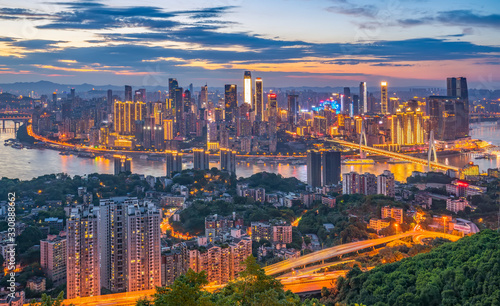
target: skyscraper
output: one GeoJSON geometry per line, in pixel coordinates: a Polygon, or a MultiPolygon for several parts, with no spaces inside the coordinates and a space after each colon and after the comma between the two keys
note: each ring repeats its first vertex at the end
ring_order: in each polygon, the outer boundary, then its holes
{"type": "Polygon", "coordinates": [[[316,150],[309,150],[307,154],[307,181],[308,185],[314,188],[317,187],[321,187],[321,152],[320,152],[316,150]]]}
{"type": "Polygon", "coordinates": [[[383,174],[379,175],[377,178],[377,194],[382,194],[390,197],[394,197],[395,195],[395,185],[394,174],[388,170],[384,170],[383,174]]]}
{"type": "Polygon", "coordinates": [[[253,102],[252,80],[252,79],[250,71],[245,71],[244,74],[244,82],[243,95],[244,103],[248,103],[252,107],[250,108],[255,109],[255,106],[253,102]]]}
{"type": "Polygon", "coordinates": [[[67,221],[67,298],[71,299],[79,297],[99,296],[101,292],[100,278],[99,251],[98,217],[94,210],[93,204],[86,207],[80,206],[71,209],[70,215],[67,221]]]}
{"type": "Polygon", "coordinates": [[[343,109],[346,112],[344,113],[350,114],[351,106],[351,97],[350,88],[348,87],[344,87],[343,92],[343,101],[344,105],[342,105],[343,109]]]}
{"type": "Polygon", "coordinates": [[[201,87],[199,103],[199,108],[207,108],[208,106],[208,86],[206,85],[201,87]]]}
{"type": "Polygon", "coordinates": [[[322,151],[322,158],[323,180],[323,186],[328,185],[338,184],[341,179],[341,151],[329,150],[327,151],[322,151]]]}
{"type": "Polygon", "coordinates": [[[388,103],[388,93],[387,82],[383,81],[382,83],[381,81],[381,113],[384,114],[389,114],[388,103]]]}
{"type": "Polygon", "coordinates": [[[237,108],[237,85],[231,84],[226,84],[225,87],[225,121],[228,122],[232,122],[234,119],[236,114],[237,108]]]}
{"type": "Polygon", "coordinates": [[[236,152],[231,150],[232,149],[225,148],[221,148],[220,151],[220,160],[221,170],[223,171],[227,171],[231,173],[236,173],[236,152]]]}
{"type": "Polygon", "coordinates": [[[256,78],[255,83],[255,110],[256,114],[255,119],[257,121],[263,121],[264,110],[263,91],[263,83],[261,78],[256,78]]]}
{"type": "Polygon", "coordinates": [[[108,90],[107,91],[107,110],[108,114],[113,112],[113,99],[112,90],[110,89],[108,90]]]}
{"type": "Polygon", "coordinates": [[[183,95],[183,89],[182,87],[178,87],[174,89],[173,94],[173,102],[175,109],[175,115],[176,135],[178,132],[182,136],[184,136],[185,128],[183,119],[184,119],[183,95]]]}
{"type": "Polygon", "coordinates": [[[278,112],[277,107],[277,94],[275,93],[271,93],[269,94],[268,95],[268,111],[269,133],[269,137],[270,139],[274,139],[276,138],[277,128],[278,112]]]}
{"type": "Polygon", "coordinates": [[[194,150],[193,148],[194,162],[193,169],[200,170],[206,170],[210,169],[209,164],[209,152],[204,150],[203,148],[195,148],[194,150]]]}
{"type": "Polygon", "coordinates": [[[438,96],[429,96],[427,103],[428,110],[427,113],[430,118],[430,129],[434,131],[435,138],[438,140],[445,141],[454,140],[461,137],[465,137],[462,133],[456,131],[463,131],[463,127],[458,126],[456,111],[462,111],[464,103],[462,102],[460,97],[438,96]]]}
{"type": "Polygon", "coordinates": [[[360,114],[364,114],[370,111],[368,108],[368,102],[367,91],[366,82],[360,82],[359,91],[359,100],[360,114]]]}
{"type": "Polygon", "coordinates": [[[139,102],[137,101],[143,102],[147,102],[146,99],[146,89],[139,89],[135,91],[134,98],[134,102],[139,102]]]}
{"type": "Polygon", "coordinates": [[[460,99],[456,101],[455,110],[456,119],[457,127],[457,138],[465,137],[469,135],[469,105],[468,92],[467,81],[465,77],[460,77],[456,78],[452,77],[447,79],[447,96],[452,97],[459,97],[460,99]]]}
{"type": "Polygon", "coordinates": [[[132,87],[128,85],[125,85],[125,88],[124,101],[133,101],[132,92],[132,87]]]}
{"type": "Polygon", "coordinates": [[[169,94],[169,99],[174,99],[174,93],[176,88],[178,88],[178,83],[176,79],[174,78],[169,78],[169,88],[168,86],[169,94]]]}
{"type": "Polygon", "coordinates": [[[288,96],[287,94],[288,104],[288,122],[291,127],[297,125],[298,107],[298,95],[294,94],[289,94],[288,96]]]}
{"type": "Polygon", "coordinates": [[[166,151],[166,175],[168,178],[172,178],[172,174],[175,172],[181,172],[182,170],[182,158],[183,154],[176,151],[166,151]]]}

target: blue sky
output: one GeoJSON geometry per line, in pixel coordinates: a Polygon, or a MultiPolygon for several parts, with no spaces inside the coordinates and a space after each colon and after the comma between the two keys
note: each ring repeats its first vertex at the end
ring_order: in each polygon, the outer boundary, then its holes
{"type": "Polygon", "coordinates": [[[500,89],[498,69],[500,62],[500,2],[492,0],[482,1],[452,1],[398,0],[376,1],[336,0],[287,0],[145,1],[101,1],[87,0],[83,2],[12,1],[6,0],[0,9],[0,83],[46,80],[68,84],[92,83],[98,85],[166,85],[168,77],[175,77],[183,84],[221,86],[226,83],[241,83],[244,70],[251,70],[254,76],[261,76],[267,86],[356,86],[361,80],[374,84],[385,79],[395,86],[443,86],[447,76],[466,76],[472,85],[479,88],[500,89]]]}

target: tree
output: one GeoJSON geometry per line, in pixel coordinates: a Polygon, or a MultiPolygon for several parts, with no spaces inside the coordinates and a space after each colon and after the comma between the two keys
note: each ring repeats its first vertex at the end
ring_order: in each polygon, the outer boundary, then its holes
{"type": "Polygon", "coordinates": [[[198,305],[205,306],[214,305],[210,300],[210,294],[202,289],[203,286],[208,284],[206,272],[196,273],[190,268],[187,273],[176,279],[170,288],[162,287],[158,287],[154,297],[154,306],[175,306],[179,305],[186,306],[194,306],[198,305]]]}
{"type": "MultiPolygon", "coordinates": [[[[64,296],[64,291],[61,291],[58,296],[54,299],[50,296],[46,294],[43,294],[40,302],[33,300],[28,304],[31,306],[63,306],[64,296]]],[[[72,304],[68,305],[66,306],[75,306],[72,304]]]]}

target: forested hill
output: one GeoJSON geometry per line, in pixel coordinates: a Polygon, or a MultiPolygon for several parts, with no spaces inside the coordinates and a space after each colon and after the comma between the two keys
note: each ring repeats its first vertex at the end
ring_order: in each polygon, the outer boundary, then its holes
{"type": "Polygon", "coordinates": [[[364,274],[357,268],[353,269],[345,278],[339,280],[337,290],[333,290],[330,296],[322,298],[325,303],[331,305],[335,303],[351,305],[355,303],[361,303],[367,305],[483,305],[500,305],[500,233],[490,230],[486,230],[472,236],[463,238],[453,243],[446,243],[434,249],[428,253],[422,254],[393,263],[380,266],[364,274]]]}

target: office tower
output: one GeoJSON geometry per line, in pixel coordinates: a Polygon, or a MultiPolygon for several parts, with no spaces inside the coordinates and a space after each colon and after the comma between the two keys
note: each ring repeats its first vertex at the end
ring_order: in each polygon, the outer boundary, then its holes
{"type": "Polygon", "coordinates": [[[297,125],[298,121],[297,117],[298,115],[298,95],[294,94],[289,94],[288,96],[287,94],[288,106],[288,122],[289,124],[292,128],[297,125]]]}
{"type": "Polygon", "coordinates": [[[228,148],[221,148],[220,151],[220,161],[221,169],[222,171],[226,171],[232,173],[236,173],[236,152],[228,148]]]}
{"type": "Polygon", "coordinates": [[[361,115],[359,105],[359,97],[358,95],[354,95],[352,96],[351,111],[351,117],[359,115],[361,115]]]}
{"type": "Polygon", "coordinates": [[[175,109],[175,117],[176,133],[174,134],[180,134],[181,136],[185,136],[185,128],[183,119],[184,119],[183,97],[183,87],[179,87],[174,89],[173,96],[173,102],[175,109]]]}
{"type": "Polygon", "coordinates": [[[199,102],[199,108],[208,108],[209,104],[208,99],[208,86],[206,85],[201,87],[199,102]]]}
{"type": "Polygon", "coordinates": [[[114,122],[113,124],[115,132],[121,135],[132,135],[134,131],[135,123],[135,104],[131,101],[114,101],[114,122]]]}
{"type": "Polygon", "coordinates": [[[424,135],[424,122],[423,113],[418,106],[414,111],[411,107],[401,109],[397,109],[394,115],[393,115],[388,119],[391,123],[391,143],[401,145],[401,146],[408,145],[422,144],[425,142],[424,135]]]}
{"type": "Polygon", "coordinates": [[[179,152],[175,151],[167,151],[166,154],[166,175],[168,178],[172,178],[172,174],[176,172],[181,172],[182,170],[182,158],[183,154],[179,152]]]}
{"type": "Polygon", "coordinates": [[[200,170],[208,170],[210,169],[209,164],[209,152],[204,150],[203,148],[195,148],[194,150],[193,148],[194,162],[193,169],[200,170]]]}
{"type": "Polygon", "coordinates": [[[175,89],[178,88],[178,83],[176,79],[174,78],[169,78],[169,84],[168,88],[169,92],[169,99],[172,99],[173,101],[174,97],[175,89]]]}
{"type": "Polygon", "coordinates": [[[69,218],[67,220],[67,298],[71,299],[79,297],[99,296],[101,292],[100,277],[99,252],[98,217],[94,211],[93,205],[85,207],[80,206],[71,209],[69,218]]]}
{"type": "Polygon", "coordinates": [[[113,111],[113,101],[112,90],[110,89],[108,90],[107,91],[107,110],[108,114],[112,113],[113,111]]]}
{"type": "Polygon", "coordinates": [[[130,173],[131,171],[131,158],[127,158],[126,156],[115,155],[114,158],[114,173],[115,175],[119,175],[121,173],[130,173]]]}
{"type": "Polygon", "coordinates": [[[57,105],[57,92],[53,92],[52,103],[53,101],[53,107],[56,107],[57,105]]]}
{"type": "Polygon", "coordinates": [[[269,93],[271,94],[268,94],[268,111],[269,133],[269,138],[271,139],[276,139],[278,114],[277,105],[277,94],[273,93],[269,93]]]}
{"type": "Polygon", "coordinates": [[[231,84],[226,84],[225,87],[225,121],[228,122],[232,122],[235,118],[237,110],[237,85],[231,84]]]}
{"type": "Polygon", "coordinates": [[[47,276],[56,286],[62,284],[66,282],[66,276],[67,271],[66,269],[67,259],[66,255],[67,241],[65,237],[50,235],[45,239],[40,241],[40,263],[41,267],[44,271],[47,276]]]}
{"type": "Polygon", "coordinates": [[[322,158],[323,180],[323,186],[328,186],[340,183],[341,177],[341,151],[329,150],[327,151],[322,151],[322,158]]]}
{"type": "Polygon", "coordinates": [[[458,126],[459,123],[457,119],[456,112],[460,112],[464,103],[462,102],[460,97],[436,96],[430,96],[427,103],[427,113],[430,118],[430,130],[434,130],[435,139],[438,140],[445,141],[454,140],[461,137],[464,137],[462,132],[463,128],[458,126]]]}
{"type": "Polygon", "coordinates": [[[395,185],[394,174],[388,170],[384,170],[383,174],[379,175],[377,178],[377,194],[381,194],[385,195],[389,197],[394,197],[395,195],[395,185]]]}
{"type": "Polygon", "coordinates": [[[252,79],[250,71],[245,71],[244,73],[243,102],[249,104],[251,107],[251,109],[255,109],[255,106],[253,102],[252,80],[252,79]]]}
{"type": "Polygon", "coordinates": [[[161,285],[161,277],[160,268],[161,264],[160,225],[161,221],[160,210],[152,203],[144,202],[143,205],[129,205],[127,215],[127,236],[124,238],[127,239],[127,246],[128,278],[127,291],[152,290],[161,285]]]}
{"type": "Polygon", "coordinates": [[[146,99],[146,89],[138,89],[140,90],[136,90],[134,94],[134,102],[147,102],[146,99]]]}
{"type": "Polygon", "coordinates": [[[349,114],[350,113],[351,105],[351,97],[350,88],[348,87],[344,87],[343,92],[343,102],[342,109],[343,109],[345,113],[349,114]]]}
{"type": "Polygon", "coordinates": [[[372,110],[369,110],[368,106],[368,102],[367,91],[366,82],[360,82],[359,91],[359,102],[360,114],[364,114],[369,112],[372,110]]]}
{"type": "Polygon", "coordinates": [[[388,103],[388,93],[387,82],[383,81],[382,83],[381,81],[381,113],[384,114],[389,114],[388,103]]]}
{"type": "Polygon", "coordinates": [[[452,97],[460,97],[455,102],[455,108],[456,124],[457,128],[456,133],[457,133],[456,138],[461,138],[469,136],[469,105],[468,92],[467,81],[465,77],[460,77],[456,78],[447,78],[447,96],[452,97]]]}
{"type": "Polygon", "coordinates": [[[187,88],[184,92],[183,97],[183,103],[184,107],[183,111],[185,114],[191,112],[191,93],[187,88]]]}
{"type": "Polygon", "coordinates": [[[316,150],[309,150],[307,154],[307,181],[308,185],[314,188],[319,187],[321,187],[321,152],[320,152],[316,150]]]}
{"type": "Polygon", "coordinates": [[[125,85],[124,101],[133,101],[132,92],[132,87],[128,85],[125,85]]]}
{"type": "Polygon", "coordinates": [[[263,90],[263,83],[261,78],[256,78],[255,83],[255,111],[256,115],[255,120],[258,121],[263,121],[264,111],[263,90]]]}

